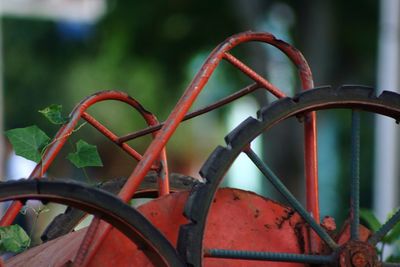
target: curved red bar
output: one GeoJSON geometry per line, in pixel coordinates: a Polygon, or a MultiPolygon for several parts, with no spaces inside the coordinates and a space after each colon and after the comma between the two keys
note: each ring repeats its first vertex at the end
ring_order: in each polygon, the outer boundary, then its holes
{"type": "MultiPolygon", "coordinates": [[[[227,39],[213,50],[204,63],[201,68],[187,88],[182,96],[160,130],[157,136],[147,149],[142,159],[129,177],[126,183],[119,194],[122,200],[129,201],[140,184],[145,175],[150,169],[152,164],[156,159],[182,120],[220,62],[225,57],[227,52],[241,43],[255,41],[268,43],[276,47],[288,56],[298,69],[303,89],[308,89],[313,87],[312,73],[305,59],[299,51],[287,43],[276,38],[272,34],[264,33],[244,32],[233,36],[227,39]]],[[[87,252],[83,263],[83,267],[89,262],[112,226],[102,223],[99,228],[99,232],[94,238],[91,246],[87,252]]],[[[260,86],[269,86],[265,89],[272,91],[278,92],[274,86],[268,83],[265,83],[260,86]]],[[[312,163],[316,163],[316,153],[311,160],[312,163]]],[[[311,139],[306,137],[306,141],[311,140],[315,140],[316,136],[312,136],[311,139]]],[[[306,167],[311,166],[306,158],[306,167]]],[[[312,122],[315,126],[315,117],[313,117],[312,122]]],[[[318,178],[314,176],[310,179],[314,180],[318,178]]],[[[316,141],[310,143],[316,145],[316,141]]],[[[316,147],[311,151],[316,151],[316,147]]],[[[310,127],[306,125],[306,129],[310,127]]],[[[316,127],[311,128],[316,130],[316,127]]]]}
{"type": "MultiPolygon", "coordinates": [[[[320,219],[319,210],[318,181],[317,141],[316,113],[312,112],[306,115],[304,130],[305,142],[305,166],[306,188],[306,209],[310,212],[318,223],[320,219]]],[[[247,32],[241,34],[235,35],[230,38],[223,44],[220,46],[225,46],[229,49],[231,49],[241,42],[255,41],[266,42],[276,47],[288,56],[298,69],[303,91],[314,87],[311,70],[307,62],[299,50],[298,50],[284,41],[277,39],[272,35],[267,33],[259,33],[247,32]]],[[[272,85],[267,82],[258,81],[257,74],[251,70],[246,70],[246,66],[240,68],[240,62],[234,62],[237,60],[225,51],[223,56],[234,65],[238,67],[250,77],[263,86],[273,94],[278,97],[282,97],[286,96],[283,94],[272,85]]]]}
{"type": "MultiPolygon", "coordinates": [[[[305,59],[299,51],[287,43],[276,38],[272,34],[266,33],[245,32],[230,37],[214,49],[188,87],[167,119],[164,125],[155,135],[154,141],[150,145],[129,178],[119,195],[124,201],[128,201],[134,194],[144,177],[158,159],[165,160],[165,146],[168,141],[180,123],[222,59],[230,58],[228,52],[233,48],[242,43],[254,41],[267,43],[276,47],[288,56],[298,69],[301,82],[303,89],[308,89],[313,87],[312,73],[305,59]]],[[[87,108],[97,102],[111,99],[126,102],[136,108],[145,118],[148,123],[154,119],[138,102],[123,93],[115,91],[106,91],[91,96],[82,101],[71,114],[71,121],[60,129],[56,136],[55,141],[48,149],[44,155],[42,163],[36,167],[31,177],[39,177],[45,172],[75,127],[87,108]]],[[[314,218],[319,219],[318,204],[316,146],[315,114],[310,113],[307,117],[305,126],[306,144],[306,167],[307,193],[307,209],[313,213],[314,218]]],[[[242,67],[241,69],[259,84],[279,97],[285,97],[282,92],[249,68],[242,67]]],[[[89,249],[84,260],[88,262],[97,249],[110,226],[100,223],[99,234],[95,236],[95,241],[89,249]]],[[[1,221],[0,226],[11,222],[16,214],[12,214],[8,211],[1,221]]]]}
{"type": "MultiPolygon", "coordinates": [[[[96,103],[108,100],[115,100],[127,103],[138,111],[143,117],[149,126],[158,125],[158,120],[154,115],[145,109],[143,107],[140,103],[125,93],[119,91],[111,90],[109,91],[102,91],[94,94],[86,98],[79,103],[70,114],[70,120],[67,124],[63,125],[57,133],[52,144],[48,148],[44,154],[41,162],[37,165],[28,178],[39,178],[43,176],[67,140],[72,133],[78,122],[88,108],[96,103]]],[[[22,204],[19,202],[14,201],[8,209],[3,217],[1,218],[0,225],[3,226],[11,224],[20,211],[22,204]]],[[[160,157],[161,167],[164,167],[164,178],[162,184],[160,181],[161,193],[162,194],[169,192],[167,163],[165,150],[160,157]]],[[[154,133],[153,136],[156,137],[157,133],[154,133]]]]}
{"type": "Polygon", "coordinates": [[[141,180],[149,170],[152,164],[175,130],[195,100],[222,59],[228,51],[241,43],[255,41],[268,43],[278,48],[288,56],[298,69],[302,85],[305,90],[313,87],[313,83],[311,71],[305,59],[299,51],[285,42],[275,38],[272,34],[266,33],[245,32],[240,34],[235,35],[229,38],[214,49],[190,84],[187,88],[161,129],[158,135],[148,148],[143,156],[143,158],[130,176],[127,182],[120,193],[120,197],[126,201],[132,197],[139,184],[136,180],[141,180]]]}

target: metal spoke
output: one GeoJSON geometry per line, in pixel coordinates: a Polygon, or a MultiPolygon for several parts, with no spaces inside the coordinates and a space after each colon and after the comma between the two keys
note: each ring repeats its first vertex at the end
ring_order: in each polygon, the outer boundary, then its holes
{"type": "Polygon", "coordinates": [[[368,242],[373,245],[375,245],[392,229],[396,224],[400,222],[400,209],[398,209],[396,213],[383,225],[382,225],[380,229],[369,238],[368,242]]]}
{"type": "Polygon", "coordinates": [[[360,112],[354,109],[352,112],[351,141],[351,189],[350,202],[351,234],[351,240],[359,240],[359,210],[360,205],[359,201],[360,195],[359,191],[360,187],[360,112]]]}
{"type": "Polygon", "coordinates": [[[253,150],[249,147],[244,151],[257,167],[264,175],[273,185],[285,198],[290,204],[305,220],[314,230],[320,237],[322,239],[326,242],[331,249],[335,250],[338,246],[336,243],[318,223],[312,217],[303,207],[285,186],[280,180],[261,159],[255,154],[253,150]]]}
{"type": "Polygon", "coordinates": [[[400,267],[400,263],[382,263],[382,267],[400,267]]]}
{"type": "Polygon", "coordinates": [[[205,257],[224,258],[237,259],[256,260],[260,260],[280,262],[293,262],[298,263],[321,264],[326,264],[333,263],[334,259],[333,255],[326,256],[318,255],[309,255],[301,254],[283,253],[267,252],[249,251],[235,250],[213,249],[206,249],[204,255],[205,257]]]}

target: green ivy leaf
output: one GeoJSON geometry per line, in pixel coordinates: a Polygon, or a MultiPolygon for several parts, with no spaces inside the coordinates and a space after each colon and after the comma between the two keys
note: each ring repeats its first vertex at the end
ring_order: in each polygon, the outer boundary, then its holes
{"type": "Polygon", "coordinates": [[[82,140],[77,141],[77,151],[74,153],[70,153],[67,157],[68,160],[78,168],[81,168],[91,166],[103,166],[102,162],[97,150],[96,146],[92,145],[89,144],[82,140]]]}
{"type": "Polygon", "coordinates": [[[52,123],[58,125],[66,123],[69,120],[63,116],[61,110],[62,112],[62,105],[59,105],[53,104],[39,111],[41,113],[52,123]]]}
{"type": "Polygon", "coordinates": [[[18,225],[12,225],[8,226],[0,227],[0,251],[5,252],[9,252],[18,253],[24,251],[25,249],[29,247],[31,241],[30,238],[24,230],[23,228],[18,225]]]}
{"type": "Polygon", "coordinates": [[[42,130],[35,125],[29,127],[12,129],[5,132],[7,137],[11,143],[14,149],[16,154],[25,158],[36,162],[36,163],[40,162],[43,148],[47,145],[50,139],[42,130]]]}
{"type": "Polygon", "coordinates": [[[364,220],[368,225],[367,226],[374,232],[375,232],[380,229],[380,228],[382,225],[372,211],[367,209],[361,209],[360,212],[360,218],[364,220]]]}

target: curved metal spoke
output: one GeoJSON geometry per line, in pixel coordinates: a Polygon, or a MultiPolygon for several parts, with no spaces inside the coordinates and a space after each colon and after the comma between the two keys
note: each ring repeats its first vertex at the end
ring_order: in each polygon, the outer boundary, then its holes
{"type": "Polygon", "coordinates": [[[334,259],[333,255],[326,256],[318,255],[311,255],[288,253],[262,252],[254,251],[233,250],[215,249],[206,249],[204,255],[205,257],[224,258],[236,259],[255,260],[260,260],[280,262],[308,263],[311,264],[326,264],[333,263],[334,259]]]}
{"type": "Polygon", "coordinates": [[[395,214],[383,225],[382,225],[380,229],[369,238],[368,242],[373,245],[375,245],[392,229],[396,224],[400,222],[400,207],[395,214]]]}
{"type": "Polygon", "coordinates": [[[356,110],[353,110],[352,113],[351,138],[351,191],[350,202],[351,234],[351,240],[359,240],[359,210],[360,205],[359,200],[360,196],[359,192],[360,186],[360,112],[356,110]]]}
{"type": "Polygon", "coordinates": [[[272,171],[258,156],[250,147],[244,151],[257,167],[264,175],[273,185],[285,198],[290,204],[305,220],[313,229],[319,236],[322,239],[326,242],[331,249],[335,250],[338,246],[336,243],[318,223],[312,217],[303,207],[280,180],[272,171]]]}

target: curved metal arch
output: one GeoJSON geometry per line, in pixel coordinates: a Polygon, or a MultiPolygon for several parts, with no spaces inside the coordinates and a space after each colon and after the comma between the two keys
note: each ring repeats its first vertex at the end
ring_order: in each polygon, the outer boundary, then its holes
{"type": "MultiPolygon", "coordinates": [[[[87,109],[97,103],[109,100],[116,100],[126,103],[137,110],[143,117],[149,126],[158,125],[158,120],[154,115],[148,111],[136,100],[124,92],[113,90],[109,90],[107,91],[101,91],[87,97],[77,104],[69,116],[70,118],[69,122],[61,127],[55,136],[52,142],[44,154],[42,160],[36,166],[30,175],[29,178],[43,177],[45,172],[46,172],[57,155],[66,142],[81,118],[93,118],[85,112],[87,109]]],[[[17,215],[22,206],[21,202],[14,201],[1,219],[0,224],[2,226],[11,224],[17,215]]],[[[163,180],[159,183],[161,188],[160,193],[164,194],[169,191],[168,180],[168,171],[166,153],[164,147],[160,156],[161,167],[165,173],[163,180]]],[[[138,160],[141,160],[140,154],[138,153],[127,145],[124,145],[134,154],[130,154],[138,160]]],[[[156,137],[157,133],[152,136],[156,137]]],[[[137,182],[140,184],[141,180],[137,182]]]]}
{"type": "MultiPolygon", "coordinates": [[[[136,189],[134,180],[136,176],[143,177],[148,171],[161,150],[166,144],[180,123],[218,65],[230,50],[242,43],[253,41],[257,41],[267,43],[276,47],[286,54],[296,66],[298,68],[303,89],[308,89],[313,86],[312,75],[310,68],[300,51],[287,43],[278,39],[269,33],[244,32],[232,36],[228,38],[214,49],[203,64],[201,68],[187,88],[167,119],[159,134],[150,145],[144,154],[143,158],[130,176],[126,184],[119,194],[121,198],[127,200],[131,198],[136,189]]],[[[316,136],[315,113],[305,125],[306,139],[306,151],[310,151],[306,165],[306,176],[311,181],[306,181],[310,186],[310,192],[313,196],[309,201],[313,205],[309,205],[309,209],[314,213],[314,217],[319,217],[317,186],[317,175],[316,136]]],[[[275,87],[273,86],[265,89],[275,91],[275,87]]],[[[264,85],[269,85],[269,82],[264,85]]]]}

